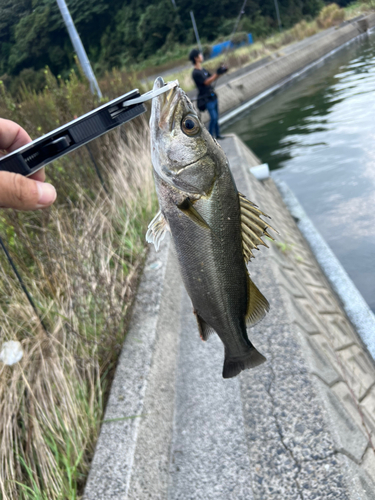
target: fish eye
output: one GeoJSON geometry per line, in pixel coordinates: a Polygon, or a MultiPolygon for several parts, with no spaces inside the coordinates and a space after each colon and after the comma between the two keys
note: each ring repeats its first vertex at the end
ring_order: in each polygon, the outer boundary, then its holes
{"type": "Polygon", "coordinates": [[[193,136],[197,134],[200,130],[200,126],[198,120],[195,116],[191,115],[187,115],[182,121],[181,126],[182,130],[185,134],[189,136],[193,136]]]}

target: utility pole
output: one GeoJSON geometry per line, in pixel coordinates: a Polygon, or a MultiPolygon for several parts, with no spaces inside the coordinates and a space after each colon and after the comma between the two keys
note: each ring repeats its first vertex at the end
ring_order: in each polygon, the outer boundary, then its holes
{"type": "Polygon", "coordinates": [[[197,28],[193,11],[190,11],[190,14],[194,30],[198,46],[201,53],[203,54],[203,51],[199,36],[199,34],[197,28]]]}
{"type": "Polygon", "coordinates": [[[92,93],[97,94],[99,98],[102,98],[102,94],[88,58],[78,33],[76,29],[69,11],[67,6],[65,0],[56,0],[65,23],[72,43],[75,51],[84,73],[88,79],[90,83],[90,88],[92,93]]]}
{"type": "Polygon", "coordinates": [[[279,8],[278,4],[278,0],[274,0],[276,12],[279,28],[280,33],[282,31],[282,27],[281,22],[279,8]]]}

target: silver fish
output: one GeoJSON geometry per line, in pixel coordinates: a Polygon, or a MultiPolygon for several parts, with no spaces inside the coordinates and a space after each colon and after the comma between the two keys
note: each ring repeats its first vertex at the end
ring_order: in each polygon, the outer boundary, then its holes
{"type": "MultiPolygon", "coordinates": [[[[251,326],[261,320],[270,308],[268,302],[250,278],[246,265],[259,245],[266,245],[260,237],[265,235],[273,239],[266,230],[272,227],[260,218],[264,213],[238,192],[223,150],[202,124],[190,101],[182,89],[177,86],[168,93],[153,99],[150,122],[151,134],[151,150],[155,181],[160,210],[149,226],[146,238],[157,249],[166,232],[170,231],[177,255],[184,284],[193,304],[201,339],[206,340],[211,333],[216,332],[224,344],[225,352],[223,378],[229,378],[238,375],[242,370],[258,366],[266,360],[248,339],[246,325],[251,326]]],[[[160,88],[165,84],[160,76],[154,83],[154,89],[160,88]]]]}

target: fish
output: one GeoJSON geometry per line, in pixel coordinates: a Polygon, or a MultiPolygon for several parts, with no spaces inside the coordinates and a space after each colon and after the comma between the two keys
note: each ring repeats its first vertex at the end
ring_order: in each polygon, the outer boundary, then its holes
{"type": "MultiPolygon", "coordinates": [[[[151,155],[155,183],[159,204],[159,211],[149,225],[145,239],[158,250],[166,234],[170,232],[176,253],[183,282],[192,303],[201,339],[206,341],[211,334],[216,333],[224,344],[224,362],[222,374],[224,379],[235,377],[243,370],[256,367],[267,360],[254,346],[247,335],[247,326],[253,326],[263,318],[269,310],[269,303],[251,279],[246,265],[260,245],[269,246],[262,240],[263,236],[274,239],[268,231],[273,228],[260,217],[269,217],[238,191],[230,169],[227,157],[218,142],[209,134],[185,92],[177,85],[168,92],[153,99],[150,119],[151,155]]],[[[155,81],[153,91],[164,86],[164,80],[159,76],[155,81]]]]}

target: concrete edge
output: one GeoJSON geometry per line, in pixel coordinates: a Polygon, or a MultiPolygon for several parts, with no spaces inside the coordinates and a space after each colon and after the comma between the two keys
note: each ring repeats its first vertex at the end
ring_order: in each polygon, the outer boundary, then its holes
{"type": "MultiPolygon", "coordinates": [[[[368,33],[373,31],[375,27],[371,27],[367,32],[359,34],[338,47],[326,53],[326,54],[310,64],[288,76],[276,84],[267,89],[236,108],[226,113],[221,117],[219,119],[219,125],[222,125],[230,121],[238,115],[254,106],[273,94],[289,83],[303,75],[318,65],[322,64],[326,59],[332,56],[336,53],[361,37],[365,37],[368,33]]],[[[272,64],[272,61],[267,64],[272,64]]],[[[252,69],[248,72],[254,71],[252,69]]]]}
{"type": "Polygon", "coordinates": [[[375,316],[331,249],[315,227],[296,197],[286,183],[273,177],[273,179],[288,209],[294,218],[301,232],[308,243],[315,257],[333,289],[338,296],[346,313],[373,359],[375,359],[375,316]]]}
{"type": "Polygon", "coordinates": [[[138,288],[128,332],[122,347],[100,431],[83,496],[83,500],[102,500],[112,498],[127,498],[131,479],[140,422],[144,415],[145,398],[150,376],[153,357],[156,343],[160,309],[163,301],[167,267],[170,256],[170,238],[165,238],[158,253],[151,247],[149,252],[138,288]]]}
{"type": "Polygon", "coordinates": [[[180,348],[181,310],[183,287],[176,253],[171,249],[169,254],[164,277],[163,292],[158,316],[155,344],[144,401],[144,417],[140,420],[135,450],[128,496],[127,500],[138,500],[144,498],[162,499],[168,497],[168,490],[173,432],[175,422],[176,381],[180,348]]]}

